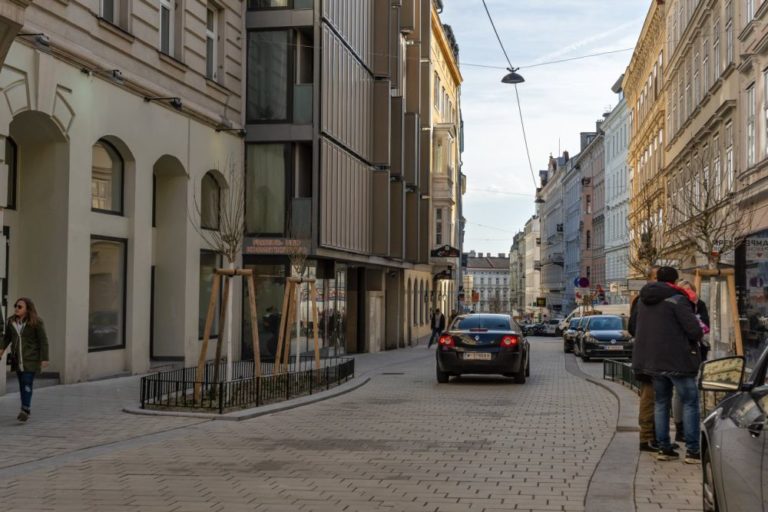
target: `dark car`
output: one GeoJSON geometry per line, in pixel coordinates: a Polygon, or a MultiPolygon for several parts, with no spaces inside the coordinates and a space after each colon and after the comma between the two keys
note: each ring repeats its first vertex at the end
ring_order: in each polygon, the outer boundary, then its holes
{"type": "Polygon", "coordinates": [[[578,332],[577,328],[582,317],[577,317],[571,319],[567,327],[563,333],[564,351],[566,353],[574,351],[574,347],[576,340],[578,332]]]}
{"type": "Polygon", "coordinates": [[[545,327],[543,323],[532,323],[534,324],[529,324],[522,327],[522,331],[525,336],[540,336],[544,335],[545,327]]]}
{"type": "Polygon", "coordinates": [[[584,361],[589,361],[592,357],[607,358],[627,358],[631,357],[633,346],[633,338],[627,330],[626,317],[611,315],[594,315],[586,318],[586,321],[581,323],[581,332],[578,338],[578,353],[584,361]]]}
{"type": "Polygon", "coordinates": [[[579,318],[577,323],[575,326],[573,336],[574,342],[573,351],[576,356],[580,355],[581,338],[582,336],[589,318],[589,316],[584,316],[579,318]]]}
{"type": "Polygon", "coordinates": [[[450,376],[459,376],[463,374],[499,374],[513,378],[518,383],[524,383],[530,372],[530,363],[529,359],[530,347],[520,328],[509,315],[497,314],[473,314],[459,316],[440,337],[436,354],[436,374],[438,382],[443,383],[449,382],[450,376]]]}
{"type": "Polygon", "coordinates": [[[715,512],[768,511],[768,428],[768,350],[767,348],[752,372],[746,379],[744,375],[745,362],[743,357],[734,357],[710,361],[703,364],[700,370],[699,385],[706,396],[710,391],[731,392],[729,396],[720,402],[701,423],[701,448],[703,479],[703,508],[705,512],[715,512]]]}

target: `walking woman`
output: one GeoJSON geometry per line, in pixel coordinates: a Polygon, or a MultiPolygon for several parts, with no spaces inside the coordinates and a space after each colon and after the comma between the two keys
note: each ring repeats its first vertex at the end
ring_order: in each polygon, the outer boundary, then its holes
{"type": "Polygon", "coordinates": [[[49,353],[48,342],[43,323],[38,314],[34,304],[30,299],[21,297],[17,300],[14,306],[14,314],[8,318],[0,346],[0,358],[8,346],[11,346],[9,357],[12,368],[17,374],[19,385],[21,401],[21,409],[17,418],[21,422],[27,421],[31,412],[31,403],[33,384],[35,375],[48,366],[49,353]]]}

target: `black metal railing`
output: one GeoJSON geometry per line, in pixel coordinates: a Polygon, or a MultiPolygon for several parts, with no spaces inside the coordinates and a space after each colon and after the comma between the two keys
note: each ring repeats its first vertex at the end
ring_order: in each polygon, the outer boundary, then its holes
{"type": "MultiPolygon", "coordinates": [[[[618,382],[639,393],[640,386],[639,382],[636,378],[629,362],[607,359],[603,359],[603,379],[618,382]]],[[[728,392],[714,391],[702,391],[700,393],[700,403],[701,417],[703,418],[716,408],[718,403],[728,396],[728,392]]]]}
{"type": "Polygon", "coordinates": [[[140,396],[141,408],[168,409],[202,409],[222,413],[236,409],[262,406],[329,389],[347,381],[354,376],[354,358],[334,357],[321,359],[321,367],[315,368],[314,356],[303,356],[297,361],[293,358],[285,372],[274,373],[274,361],[260,361],[261,377],[256,377],[254,361],[242,361],[233,363],[232,380],[226,380],[226,363],[219,363],[219,382],[214,381],[215,363],[207,363],[199,379],[197,368],[186,368],[153,374],[142,378],[140,384],[140,396]]]}

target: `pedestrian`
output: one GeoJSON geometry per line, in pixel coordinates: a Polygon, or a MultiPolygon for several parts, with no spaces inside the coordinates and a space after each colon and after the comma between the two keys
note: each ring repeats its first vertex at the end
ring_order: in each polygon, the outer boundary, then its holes
{"type": "Polygon", "coordinates": [[[440,309],[436,308],[433,313],[430,320],[430,324],[432,332],[430,339],[428,343],[428,350],[432,344],[436,342],[440,335],[445,329],[446,321],[445,317],[440,311],[440,309]]]}
{"type": "Polygon", "coordinates": [[[458,314],[457,310],[455,309],[454,308],[451,312],[451,313],[448,320],[448,325],[451,325],[455,319],[458,314]]]}
{"type": "MultiPolygon", "coordinates": [[[[640,443],[639,447],[640,451],[651,452],[655,453],[658,452],[658,446],[656,442],[656,435],[654,418],[655,398],[652,377],[641,372],[635,369],[634,373],[635,377],[639,384],[639,401],[638,422],[640,430],[640,443]]],[[[636,335],[637,304],[639,295],[632,300],[630,311],[630,318],[628,326],[628,330],[632,336],[636,335]]],[[[656,274],[658,267],[652,267],[649,271],[647,277],[647,283],[651,283],[656,282],[656,274]]]]}
{"type": "Polygon", "coordinates": [[[683,406],[683,426],[686,448],[685,463],[700,463],[699,434],[699,398],[696,380],[700,363],[699,341],[704,334],[686,294],[673,284],[678,280],[678,271],[671,267],[660,267],[657,271],[657,282],[646,284],[640,292],[640,297],[636,305],[634,328],[636,333],[632,362],[633,370],[652,377],[655,397],[654,418],[657,443],[659,447],[657,461],[675,460],[680,457],[670,441],[669,430],[670,410],[673,388],[680,394],[683,406]]]}
{"type": "Polygon", "coordinates": [[[22,297],[15,302],[13,315],[8,318],[0,345],[0,358],[9,345],[11,346],[9,357],[12,369],[16,372],[19,384],[21,403],[21,409],[17,417],[19,421],[26,422],[31,413],[31,403],[33,384],[35,375],[48,366],[49,356],[48,342],[43,322],[39,316],[33,302],[28,298],[22,297]]]}
{"type": "MultiPolygon", "coordinates": [[[[683,279],[678,281],[677,286],[688,295],[689,300],[698,319],[705,335],[710,331],[710,321],[707,308],[705,302],[698,297],[696,287],[687,280],[683,279]]],[[[683,421],[683,410],[682,401],[679,393],[675,392],[673,397],[672,408],[672,414],[675,425],[675,441],[684,442],[683,421]]],[[[699,346],[702,362],[706,360],[709,350],[709,345],[703,337],[699,346]]]]}

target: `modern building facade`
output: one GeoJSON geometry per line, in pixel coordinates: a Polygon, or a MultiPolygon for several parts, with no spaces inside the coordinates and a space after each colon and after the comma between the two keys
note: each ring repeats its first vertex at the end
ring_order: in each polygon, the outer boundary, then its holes
{"type": "Polygon", "coordinates": [[[495,256],[490,253],[476,253],[470,250],[467,260],[466,276],[472,281],[474,296],[478,300],[469,306],[475,312],[510,313],[509,308],[510,304],[509,300],[510,294],[509,282],[510,276],[509,258],[507,254],[499,253],[495,256]]]}
{"type": "Polygon", "coordinates": [[[154,360],[196,361],[199,351],[200,301],[207,297],[212,268],[222,265],[198,233],[198,229],[219,230],[218,205],[230,167],[242,171],[242,139],[227,129],[240,129],[244,110],[242,72],[243,4],[234,1],[150,4],[107,0],[89,5],[71,2],[5,2],[0,19],[0,91],[4,99],[0,108],[0,212],[7,252],[1,269],[4,313],[18,296],[31,297],[45,321],[51,344],[51,368],[65,384],[123,373],[145,373],[154,360]]]}
{"type": "Polygon", "coordinates": [[[293,2],[250,2],[257,9],[247,15],[248,45],[248,95],[246,148],[248,235],[243,261],[259,275],[258,304],[278,311],[283,297],[284,278],[291,273],[290,254],[300,248],[308,255],[309,275],[318,279],[321,309],[320,330],[323,346],[349,352],[374,351],[410,345],[429,335],[429,309],[450,302],[456,285],[440,286],[430,263],[430,252],[436,244],[435,215],[440,208],[446,208],[440,235],[450,242],[456,237],[457,215],[450,203],[457,185],[458,87],[461,78],[455,63],[456,47],[449,41],[433,0],[409,0],[397,2],[326,0],[293,2]],[[447,89],[434,87],[441,72],[446,78],[447,89]],[[441,152],[433,151],[433,140],[444,141],[441,152]],[[432,180],[432,170],[446,171],[444,177],[432,180]],[[432,200],[433,186],[440,188],[439,199],[432,200]],[[436,169],[432,161],[443,157],[436,169]]]}
{"type": "Polygon", "coordinates": [[[606,299],[608,303],[617,304],[626,303],[629,299],[626,287],[626,281],[628,277],[628,252],[629,248],[628,229],[629,175],[627,163],[628,133],[628,115],[626,102],[621,88],[622,76],[611,89],[617,94],[619,102],[606,118],[602,126],[605,142],[605,248],[606,276],[605,280],[607,289],[606,299]]]}

